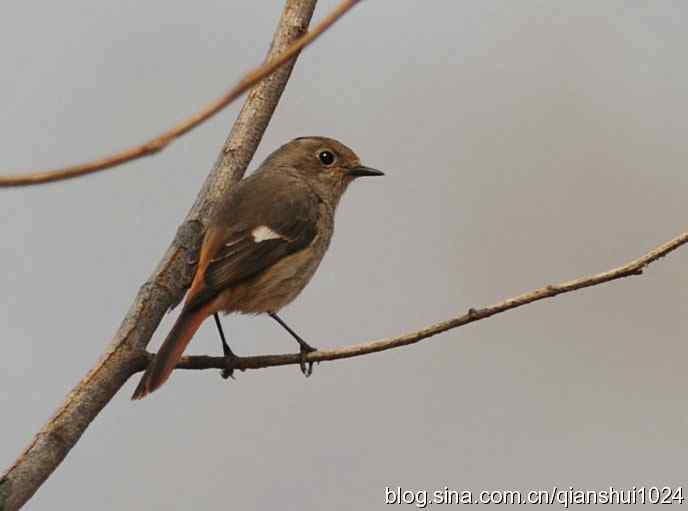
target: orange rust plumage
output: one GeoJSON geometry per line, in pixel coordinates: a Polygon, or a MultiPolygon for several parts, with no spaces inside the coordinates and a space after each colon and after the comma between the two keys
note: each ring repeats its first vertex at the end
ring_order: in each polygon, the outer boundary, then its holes
{"type": "Polygon", "coordinates": [[[211,301],[202,307],[190,308],[189,306],[203,286],[203,276],[208,264],[213,247],[217,244],[217,236],[213,236],[213,231],[209,230],[204,239],[201,247],[199,260],[192,284],[187,294],[184,308],[154,359],[147,368],[131,399],[141,399],[161,386],[169,377],[177,363],[181,358],[186,347],[204,320],[214,312],[211,301]]]}

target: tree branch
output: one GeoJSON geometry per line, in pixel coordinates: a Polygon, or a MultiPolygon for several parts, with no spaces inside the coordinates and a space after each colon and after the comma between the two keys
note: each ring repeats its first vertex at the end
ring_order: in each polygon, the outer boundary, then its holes
{"type": "Polygon", "coordinates": [[[170,129],[140,145],[124,149],[109,156],[83,163],[52,170],[34,172],[23,174],[0,176],[0,188],[34,185],[69,179],[104,170],[147,156],[153,155],[161,151],[175,140],[212,117],[231,103],[258,82],[271,74],[283,64],[294,57],[361,0],[344,0],[311,31],[302,36],[277,56],[267,61],[262,65],[250,71],[233,87],[222,96],[206,106],[196,113],[170,129]]]}
{"type": "MultiPolygon", "coordinates": [[[[197,250],[203,228],[217,199],[242,177],[259,143],[287,82],[299,51],[292,59],[286,62],[250,92],[213,169],[206,180],[193,206],[176,234],[175,238],[150,278],[140,289],[131,307],[108,348],[97,363],[70,393],[52,417],[34,437],[30,444],[0,479],[0,511],[15,511],[24,505],[58,466],[92,421],[127,380],[165,312],[180,300],[191,279],[193,267],[188,262],[197,250]]],[[[272,62],[306,31],[317,0],[287,0],[266,60],[272,62]]]]}
{"type": "MultiPolygon", "coordinates": [[[[688,242],[688,231],[657,247],[643,256],[617,268],[598,274],[573,280],[555,285],[548,285],[480,309],[470,309],[464,314],[408,334],[335,349],[312,352],[305,356],[306,362],[320,362],[355,357],[409,345],[438,334],[537,301],[630,276],[642,274],[645,267],[680,247],[688,242]]],[[[302,359],[299,353],[240,357],[234,368],[238,370],[256,369],[277,366],[300,364],[302,359]]],[[[185,356],[177,366],[177,369],[190,369],[197,370],[226,368],[226,360],[220,356],[185,356]]],[[[154,354],[143,353],[133,368],[133,372],[143,371],[154,354]]]]}

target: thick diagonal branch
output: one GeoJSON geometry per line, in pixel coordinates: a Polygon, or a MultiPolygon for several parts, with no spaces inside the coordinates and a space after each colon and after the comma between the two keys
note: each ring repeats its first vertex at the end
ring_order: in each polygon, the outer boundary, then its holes
{"type": "MultiPolygon", "coordinates": [[[[259,143],[289,78],[296,56],[257,85],[249,94],[214,167],[170,247],[147,282],[142,286],[107,350],[92,370],[79,382],[53,416],[35,436],[31,443],[0,479],[0,511],[13,511],[19,509],[37,490],[58,466],[92,421],[127,380],[165,312],[180,299],[190,280],[192,270],[188,263],[198,246],[203,227],[217,199],[242,177],[259,143]]],[[[267,57],[271,61],[306,31],[317,0],[287,0],[267,57]]]]}

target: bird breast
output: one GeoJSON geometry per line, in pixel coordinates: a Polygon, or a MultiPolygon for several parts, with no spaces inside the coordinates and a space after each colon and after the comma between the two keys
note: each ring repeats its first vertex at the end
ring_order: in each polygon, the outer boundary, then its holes
{"type": "Polygon", "coordinates": [[[227,313],[232,312],[238,312],[250,314],[256,314],[268,312],[276,312],[294,300],[313,277],[329,246],[333,231],[333,215],[325,205],[321,203],[321,210],[318,220],[317,234],[308,246],[301,250],[285,257],[255,276],[242,282],[233,288],[224,291],[217,297],[220,301],[220,309],[227,313]]]}

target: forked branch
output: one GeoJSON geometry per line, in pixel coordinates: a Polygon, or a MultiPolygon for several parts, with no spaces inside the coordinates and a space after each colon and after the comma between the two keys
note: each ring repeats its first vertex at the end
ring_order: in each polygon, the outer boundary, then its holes
{"type": "MultiPolygon", "coordinates": [[[[165,312],[181,298],[191,278],[188,261],[192,258],[199,244],[202,231],[218,198],[242,177],[260,141],[285,87],[298,53],[256,85],[249,95],[221,151],[218,159],[202,188],[194,204],[154,272],[141,287],[109,346],[96,364],[72,390],[54,414],[34,437],[28,446],[0,478],[0,511],[15,511],[23,506],[56,469],[90,424],[127,380],[165,312]]],[[[305,33],[317,0],[287,0],[271,45],[266,61],[271,63],[305,33]]]]}
{"type": "Polygon", "coordinates": [[[277,56],[249,72],[233,87],[223,95],[180,123],[161,134],[139,145],[125,149],[108,156],[87,162],[52,170],[31,172],[23,174],[0,176],[0,187],[14,187],[40,184],[73,178],[108,169],[140,158],[158,153],[175,140],[212,117],[231,103],[254,85],[269,75],[300,52],[361,0],[344,0],[311,31],[302,36],[277,56]]]}

